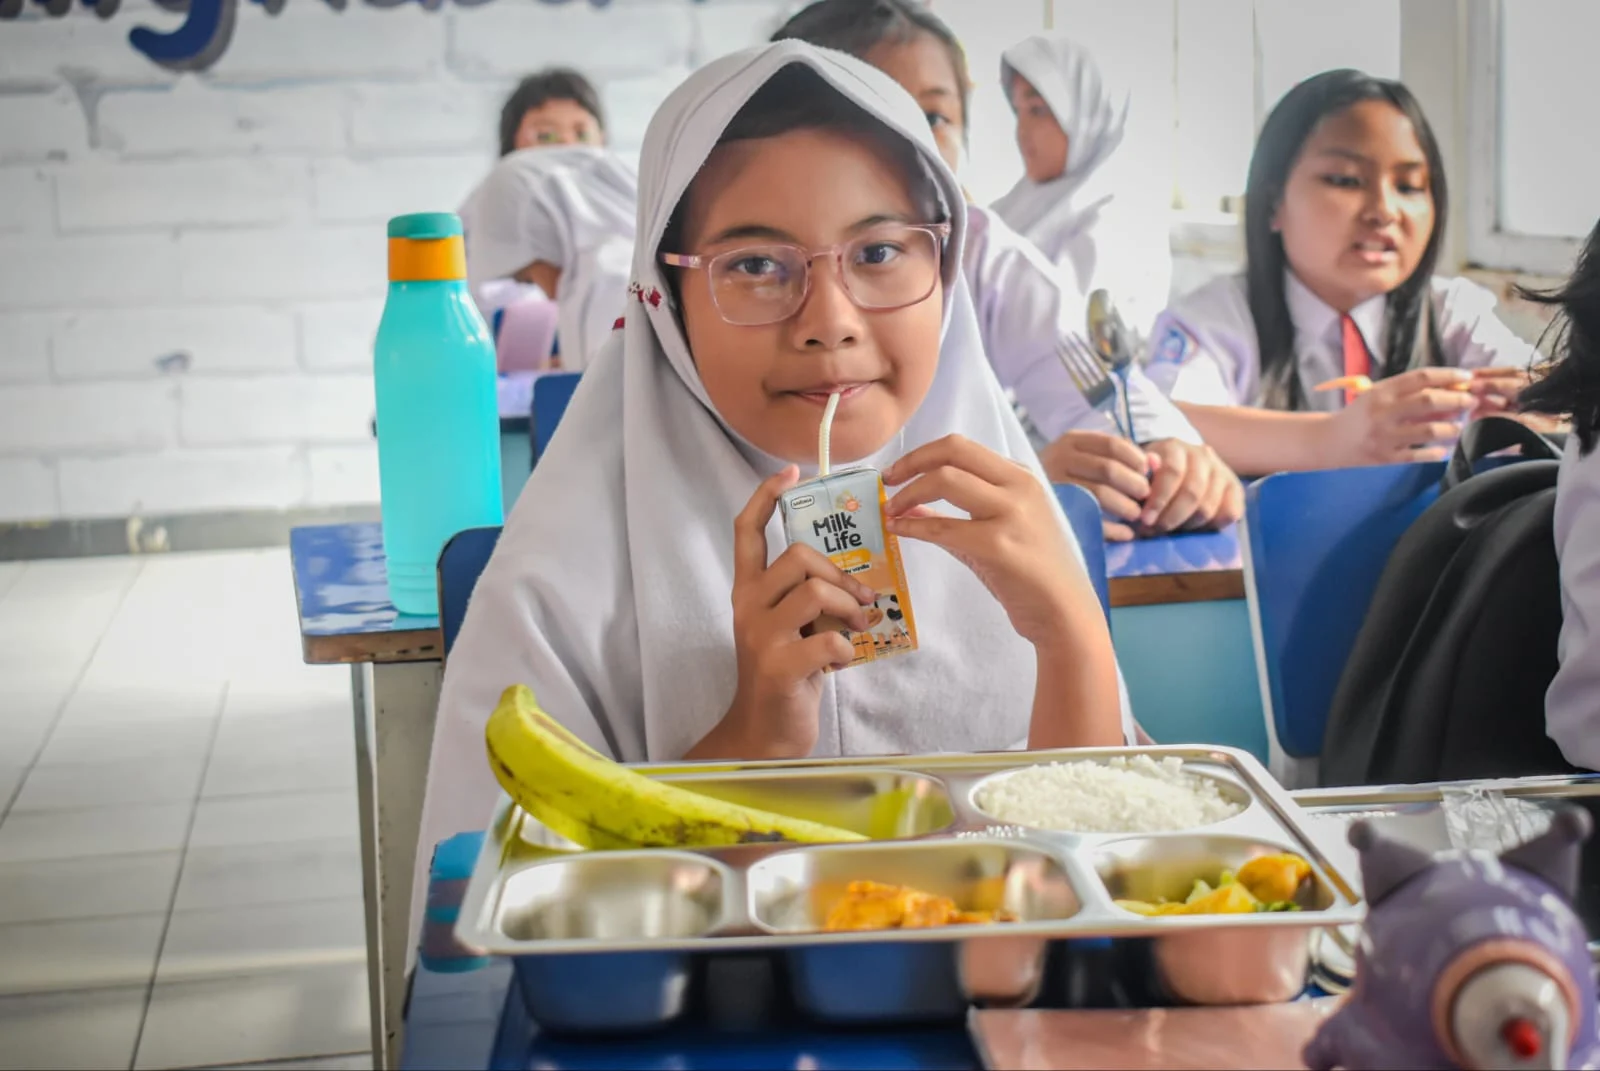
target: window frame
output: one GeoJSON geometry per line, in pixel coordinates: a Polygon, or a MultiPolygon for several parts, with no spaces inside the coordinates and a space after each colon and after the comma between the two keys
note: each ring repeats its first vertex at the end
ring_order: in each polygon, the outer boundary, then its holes
{"type": "Polygon", "coordinates": [[[1523,234],[1503,228],[1500,218],[1502,179],[1501,41],[1504,0],[1478,0],[1469,6],[1467,31],[1466,82],[1467,169],[1463,200],[1466,213],[1466,259],[1470,266],[1492,270],[1558,275],[1570,271],[1583,239],[1523,234]]]}

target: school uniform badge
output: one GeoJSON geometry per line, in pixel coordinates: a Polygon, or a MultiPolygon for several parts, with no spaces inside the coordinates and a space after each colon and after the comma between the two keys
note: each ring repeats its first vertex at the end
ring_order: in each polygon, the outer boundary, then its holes
{"type": "Polygon", "coordinates": [[[1179,324],[1170,324],[1151,351],[1150,363],[1180,365],[1186,362],[1199,347],[1198,340],[1187,330],[1179,324]]]}

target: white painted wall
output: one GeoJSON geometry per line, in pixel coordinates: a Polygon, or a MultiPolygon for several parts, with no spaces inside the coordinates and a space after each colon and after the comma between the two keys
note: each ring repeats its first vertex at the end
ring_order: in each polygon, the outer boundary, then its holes
{"type": "Polygon", "coordinates": [[[243,1],[231,48],[206,75],[174,75],[145,60],[126,40],[132,25],[171,29],[182,20],[142,0],[127,0],[109,21],[80,12],[52,20],[33,5],[24,20],[0,23],[0,521],[371,502],[377,499],[370,347],[385,289],[385,222],[394,213],[455,208],[494,157],[499,106],[517,77],[553,62],[577,66],[601,84],[615,146],[633,155],[659,101],[700,61],[765,39],[789,4],[784,0],[618,0],[598,11],[582,0],[558,6],[514,0],[428,12],[413,4],[382,10],[355,2],[339,14],[324,4],[295,0],[277,17],[243,1]]]}

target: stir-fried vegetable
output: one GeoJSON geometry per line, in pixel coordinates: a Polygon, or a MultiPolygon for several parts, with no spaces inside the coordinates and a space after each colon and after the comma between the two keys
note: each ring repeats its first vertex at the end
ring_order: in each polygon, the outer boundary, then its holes
{"type": "Polygon", "coordinates": [[[1214,886],[1198,878],[1184,901],[1152,901],[1116,900],[1117,906],[1139,915],[1158,916],[1205,914],[1240,914],[1302,910],[1295,899],[1301,886],[1310,878],[1310,865],[1300,857],[1286,853],[1259,857],[1248,862],[1236,873],[1226,870],[1221,871],[1214,886]]]}

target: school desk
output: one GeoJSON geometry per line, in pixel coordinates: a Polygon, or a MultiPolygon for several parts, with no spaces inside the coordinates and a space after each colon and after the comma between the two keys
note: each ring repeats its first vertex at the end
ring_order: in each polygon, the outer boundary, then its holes
{"type": "Polygon", "coordinates": [[[1238,528],[1234,526],[1221,532],[1184,534],[1106,545],[1113,639],[1133,707],[1142,726],[1157,742],[1206,742],[1240,747],[1266,762],[1268,743],[1244,590],[1238,528]]]}
{"type": "MultiPolygon", "coordinates": [[[[438,618],[400,615],[389,602],[380,525],[369,523],[297,528],[291,532],[290,550],[305,662],[350,665],[351,673],[375,1059],[381,1068],[396,1059],[415,848],[441,678],[442,637],[438,618]]],[[[1135,711],[1157,741],[1205,741],[1245,747],[1264,758],[1266,746],[1254,660],[1238,571],[1238,536],[1230,532],[1176,536],[1107,546],[1114,638],[1135,711]]]]}

